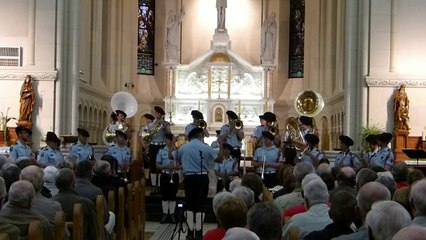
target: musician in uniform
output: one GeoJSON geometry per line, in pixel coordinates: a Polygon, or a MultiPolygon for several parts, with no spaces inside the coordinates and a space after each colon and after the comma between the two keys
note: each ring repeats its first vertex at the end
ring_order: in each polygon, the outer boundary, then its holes
{"type": "Polygon", "coordinates": [[[87,140],[90,136],[89,132],[86,129],[80,128],[77,129],[78,135],[78,141],[71,146],[70,151],[70,156],[78,157],[78,161],[90,160],[94,159],[94,154],[93,147],[89,144],[88,144],[87,140]]]}
{"type": "Polygon", "coordinates": [[[216,130],[215,133],[216,131],[216,135],[217,139],[211,143],[211,147],[214,149],[216,149],[216,150],[220,148],[219,140],[220,134],[220,130],[216,130]]]}
{"type": "Polygon", "coordinates": [[[319,165],[320,160],[324,158],[324,154],[317,148],[318,146],[319,140],[318,136],[317,136],[313,134],[306,134],[304,138],[307,144],[307,146],[303,151],[300,156],[300,162],[304,162],[312,164],[315,168],[319,165]]]}
{"type": "Polygon", "coordinates": [[[182,163],[184,177],[186,212],[186,216],[188,227],[188,236],[193,236],[186,239],[193,239],[194,232],[197,240],[202,238],[202,224],[204,220],[204,207],[207,199],[208,191],[209,179],[208,175],[210,166],[213,166],[214,161],[217,159],[217,155],[211,147],[202,142],[203,134],[203,130],[199,128],[194,128],[188,135],[189,142],[181,146],[178,151],[178,162],[182,163]]]}
{"type": "Polygon", "coordinates": [[[32,151],[31,147],[26,143],[31,141],[31,139],[32,131],[28,128],[27,128],[19,126],[15,129],[16,135],[17,133],[18,138],[17,142],[10,147],[10,151],[9,158],[10,159],[14,161],[17,159],[21,157],[25,157],[32,158],[32,151]]]}
{"type": "Polygon", "coordinates": [[[114,157],[118,164],[117,169],[117,173],[123,177],[127,171],[131,160],[131,151],[129,147],[127,145],[127,138],[128,140],[127,133],[126,135],[123,131],[117,130],[115,132],[116,135],[115,140],[115,144],[109,147],[107,152],[106,155],[110,155],[114,157]]]}
{"type": "Polygon", "coordinates": [[[239,175],[238,162],[230,154],[233,149],[233,147],[227,143],[223,143],[220,147],[218,159],[219,162],[216,163],[214,168],[215,172],[215,174],[218,178],[217,184],[216,188],[218,192],[222,191],[225,187],[226,191],[229,191],[229,185],[233,178],[239,175]]]}
{"type": "Polygon", "coordinates": [[[178,170],[181,169],[181,165],[176,161],[177,150],[175,146],[176,140],[173,134],[169,133],[165,135],[165,139],[166,144],[164,148],[160,149],[157,155],[156,160],[157,168],[161,170],[162,172],[160,179],[160,187],[162,198],[162,203],[163,217],[161,220],[162,225],[168,221],[171,223],[175,223],[174,213],[176,205],[176,195],[178,191],[179,183],[179,177],[178,170]]]}
{"type": "MultiPolygon", "coordinates": [[[[189,132],[194,129],[194,128],[199,127],[199,122],[204,119],[203,116],[203,115],[200,111],[196,110],[192,110],[191,113],[191,114],[193,118],[193,122],[186,125],[184,133],[185,136],[188,137],[189,132]]],[[[204,128],[203,131],[204,137],[209,137],[209,133],[207,129],[208,128],[204,128]]]]}
{"type": "Polygon", "coordinates": [[[46,142],[47,146],[43,147],[40,151],[39,155],[38,156],[37,162],[40,167],[44,168],[48,166],[53,166],[57,167],[59,164],[63,162],[63,156],[60,150],[60,140],[56,135],[55,133],[51,132],[47,132],[46,137],[46,142]]]}
{"type": "Polygon", "coordinates": [[[340,147],[342,150],[341,152],[337,154],[335,160],[334,167],[351,167],[355,170],[357,170],[360,168],[360,164],[358,156],[351,152],[349,147],[354,145],[354,141],[349,137],[344,135],[339,136],[340,143],[340,147]]]}
{"type": "Polygon", "coordinates": [[[268,129],[266,125],[266,121],[264,115],[259,115],[260,125],[256,126],[253,131],[252,139],[253,145],[253,149],[256,149],[257,147],[261,147],[262,141],[262,133],[263,131],[267,131],[268,129]]]}
{"type": "Polygon", "coordinates": [[[239,161],[241,157],[241,152],[242,140],[244,137],[244,132],[242,128],[241,129],[237,129],[235,125],[237,121],[239,118],[237,114],[235,112],[228,110],[226,113],[228,117],[228,124],[226,124],[221,127],[219,141],[221,143],[226,143],[230,144],[233,148],[231,154],[235,159],[239,161]]]}
{"type": "Polygon", "coordinates": [[[155,121],[152,125],[148,126],[147,131],[150,133],[148,139],[150,145],[149,146],[148,154],[150,171],[151,183],[153,187],[152,192],[154,194],[159,193],[158,176],[156,165],[156,158],[158,151],[166,145],[165,142],[166,138],[165,137],[166,134],[171,133],[168,123],[164,120],[165,112],[161,107],[155,105],[154,110],[155,121]]]}
{"type": "Polygon", "coordinates": [[[301,130],[303,137],[307,134],[313,134],[318,135],[317,131],[314,129],[313,125],[313,121],[311,117],[305,116],[300,116],[299,118],[300,126],[299,126],[301,130]]]}
{"type": "Polygon", "coordinates": [[[378,166],[384,167],[383,166],[379,161],[378,154],[379,149],[378,146],[378,136],[373,134],[369,134],[365,139],[369,146],[369,150],[366,154],[365,152],[365,160],[369,167],[378,166]]]}
{"type": "Polygon", "coordinates": [[[155,117],[152,115],[147,113],[143,115],[145,122],[146,123],[144,127],[140,129],[139,136],[140,136],[141,150],[142,158],[144,162],[144,167],[145,175],[148,179],[149,177],[149,163],[148,150],[149,142],[146,141],[143,134],[148,132],[149,131],[147,130],[152,128],[153,121],[154,123],[155,117]]]}
{"type": "Polygon", "coordinates": [[[124,111],[120,110],[115,110],[116,116],[116,121],[109,125],[108,131],[112,133],[115,133],[116,130],[121,130],[119,131],[127,132],[128,128],[126,125],[125,120],[127,116],[127,115],[124,111]]]}
{"type": "Polygon", "coordinates": [[[279,168],[283,165],[283,158],[281,152],[281,150],[274,145],[275,136],[269,131],[263,131],[262,136],[263,146],[255,150],[253,160],[253,164],[257,171],[259,175],[263,177],[264,183],[266,187],[271,188],[275,187],[278,183],[277,173],[279,168]]]}
{"type": "Polygon", "coordinates": [[[377,159],[378,157],[378,164],[376,165],[383,167],[385,170],[390,171],[394,165],[395,161],[394,155],[392,151],[388,146],[393,137],[394,136],[390,133],[383,133],[378,135],[378,143],[379,149],[377,159]]]}

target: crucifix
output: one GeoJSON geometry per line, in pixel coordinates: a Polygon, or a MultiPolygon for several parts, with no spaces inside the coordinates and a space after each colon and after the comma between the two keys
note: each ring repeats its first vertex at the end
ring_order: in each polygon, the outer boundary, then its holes
{"type": "Polygon", "coordinates": [[[218,0],[216,1],[217,15],[217,27],[216,31],[222,32],[226,32],[225,23],[226,16],[227,0],[218,0]]]}

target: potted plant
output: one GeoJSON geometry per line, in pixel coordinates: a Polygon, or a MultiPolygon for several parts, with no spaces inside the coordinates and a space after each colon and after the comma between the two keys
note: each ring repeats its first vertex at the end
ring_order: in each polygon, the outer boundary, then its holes
{"type": "Polygon", "coordinates": [[[2,111],[1,113],[0,124],[0,131],[3,131],[3,138],[4,146],[8,146],[8,129],[7,124],[10,120],[14,119],[15,120],[17,119],[14,117],[9,117],[8,114],[10,107],[9,108],[8,107],[5,115],[2,111]]]}

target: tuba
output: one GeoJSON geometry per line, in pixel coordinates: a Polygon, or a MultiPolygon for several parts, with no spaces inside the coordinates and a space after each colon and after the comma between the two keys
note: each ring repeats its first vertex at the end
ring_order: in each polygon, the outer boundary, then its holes
{"type": "Polygon", "coordinates": [[[324,106],[324,101],[321,95],[320,94],[310,90],[305,90],[297,95],[294,102],[294,106],[296,111],[299,115],[304,115],[309,117],[313,117],[320,113],[322,110],[324,106]]]}
{"type": "MultiPolygon", "coordinates": [[[[127,118],[131,118],[132,117],[137,113],[138,105],[136,98],[131,94],[130,93],[121,91],[116,93],[112,96],[110,104],[114,112],[117,110],[121,110],[123,111],[127,114],[127,118]]],[[[102,139],[105,145],[110,145],[113,141],[115,137],[115,130],[121,130],[121,131],[125,132],[128,130],[128,126],[127,126],[123,124],[118,124],[118,126],[114,130],[110,129],[111,124],[104,129],[102,136],[102,139]]]]}
{"type": "MultiPolygon", "coordinates": [[[[299,127],[299,120],[293,117],[289,117],[286,122],[286,128],[285,126],[286,131],[288,134],[288,138],[293,141],[300,142],[306,144],[305,140],[303,137],[303,135],[299,127]]],[[[295,148],[300,151],[301,149],[296,144],[295,148]]]]}
{"type": "Polygon", "coordinates": [[[145,142],[150,143],[153,136],[158,133],[165,123],[166,122],[162,119],[156,121],[151,129],[152,130],[147,131],[143,131],[141,135],[145,142]]]}
{"type": "Polygon", "coordinates": [[[279,122],[276,121],[272,122],[268,129],[268,131],[272,133],[274,135],[276,135],[279,131],[278,123],[279,122]]]}

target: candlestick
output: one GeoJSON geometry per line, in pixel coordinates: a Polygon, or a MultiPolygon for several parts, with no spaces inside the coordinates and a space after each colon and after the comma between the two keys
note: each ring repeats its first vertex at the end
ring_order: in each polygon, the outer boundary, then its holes
{"type": "Polygon", "coordinates": [[[245,139],[245,150],[243,164],[243,177],[246,173],[246,164],[247,148],[247,139],[245,139]]]}

